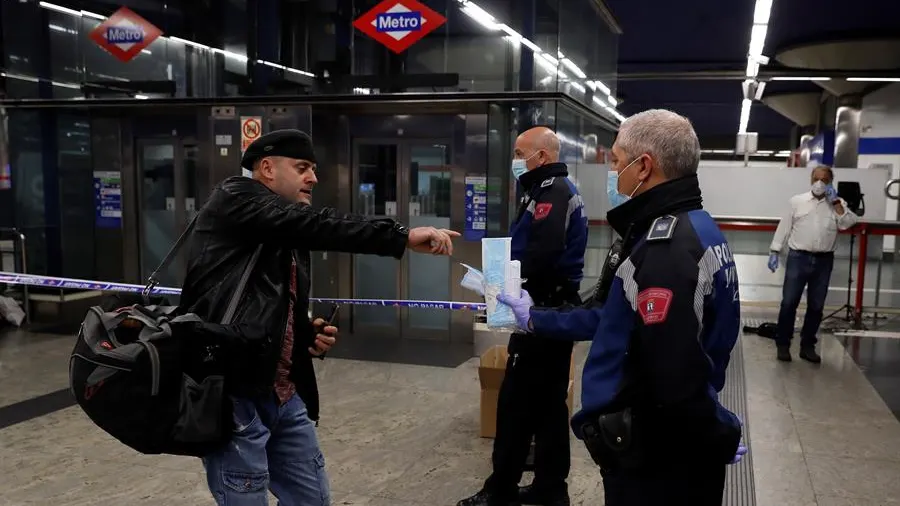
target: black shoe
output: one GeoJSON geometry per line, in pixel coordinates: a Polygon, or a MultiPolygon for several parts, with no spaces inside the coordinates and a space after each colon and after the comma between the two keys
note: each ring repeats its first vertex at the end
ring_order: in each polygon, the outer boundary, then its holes
{"type": "Polygon", "coordinates": [[[518,499],[505,499],[485,490],[481,490],[476,494],[468,498],[459,501],[456,506],[522,506],[518,499]]]}
{"type": "MultiPolygon", "coordinates": [[[[791,362],[792,360],[791,352],[789,347],[777,347],[777,360],[785,362],[791,362]]],[[[801,355],[802,357],[802,352],[801,355]]]]}
{"type": "Polygon", "coordinates": [[[820,355],[816,352],[814,348],[802,348],[799,355],[803,359],[812,363],[817,364],[821,363],[821,359],[820,355]]]}
{"type": "Polygon", "coordinates": [[[522,505],[549,506],[570,506],[570,499],[567,492],[563,492],[556,494],[541,494],[539,490],[532,485],[529,485],[519,488],[518,498],[522,505]]]}

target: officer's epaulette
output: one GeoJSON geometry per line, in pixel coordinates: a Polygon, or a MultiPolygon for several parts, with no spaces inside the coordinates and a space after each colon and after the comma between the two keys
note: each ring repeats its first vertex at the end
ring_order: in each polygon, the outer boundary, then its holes
{"type": "Polygon", "coordinates": [[[555,179],[555,176],[547,179],[542,182],[540,186],[542,188],[547,187],[552,185],[555,179]]]}
{"type": "Polygon", "coordinates": [[[655,219],[652,224],[646,238],[647,241],[663,241],[670,240],[673,235],[677,221],[677,217],[670,215],[665,215],[655,219]]]}

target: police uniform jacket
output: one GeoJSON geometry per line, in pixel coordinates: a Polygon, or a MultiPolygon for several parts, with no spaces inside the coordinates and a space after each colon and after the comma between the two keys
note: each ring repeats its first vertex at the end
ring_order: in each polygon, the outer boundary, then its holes
{"type": "Polygon", "coordinates": [[[510,229],[511,241],[511,259],[520,261],[523,286],[540,305],[551,307],[561,305],[576,298],[583,276],[584,258],[587,241],[588,225],[581,196],[569,177],[565,163],[551,163],[527,172],[520,177],[520,182],[526,193],[519,207],[517,215],[510,229]]]}
{"type": "Polygon", "coordinates": [[[665,182],[611,210],[606,217],[624,242],[624,258],[617,267],[606,301],[600,306],[564,312],[532,309],[532,324],[535,332],[575,340],[593,340],[583,369],[582,410],[573,417],[572,426],[577,437],[583,437],[579,430],[590,417],[630,407],[639,413],[645,413],[661,432],[685,430],[685,437],[727,439],[723,454],[734,455],[740,436],[740,421],[716,400],[723,387],[730,354],[740,332],[740,303],[735,263],[726,240],[711,216],[704,209],[696,175],[665,182]]]}

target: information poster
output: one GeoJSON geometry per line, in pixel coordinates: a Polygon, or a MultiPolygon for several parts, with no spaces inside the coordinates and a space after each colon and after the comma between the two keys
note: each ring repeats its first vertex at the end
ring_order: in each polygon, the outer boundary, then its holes
{"type": "Polygon", "coordinates": [[[95,198],[95,223],[98,228],[121,228],[122,218],[121,185],[121,173],[117,171],[95,171],[93,174],[95,198]]]}
{"type": "Polygon", "coordinates": [[[465,179],[465,214],[466,222],[463,236],[465,241],[479,241],[486,236],[487,206],[487,188],[486,177],[480,176],[467,176],[465,179]]]}

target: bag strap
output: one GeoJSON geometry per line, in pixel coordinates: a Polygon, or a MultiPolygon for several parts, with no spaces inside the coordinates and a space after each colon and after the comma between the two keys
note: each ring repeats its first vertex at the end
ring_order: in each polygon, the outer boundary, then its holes
{"type": "Polygon", "coordinates": [[[262,251],[263,246],[261,243],[254,252],[243,272],[237,286],[234,294],[231,299],[224,315],[221,323],[225,325],[230,324],[236,312],[237,307],[244,292],[248,281],[262,251]]]}
{"type": "Polygon", "coordinates": [[[151,292],[159,283],[157,277],[160,272],[167,268],[190,234],[196,223],[200,213],[197,213],[192,219],[158,266],[150,275],[142,293],[145,305],[149,305],[149,296],[151,292]]]}

